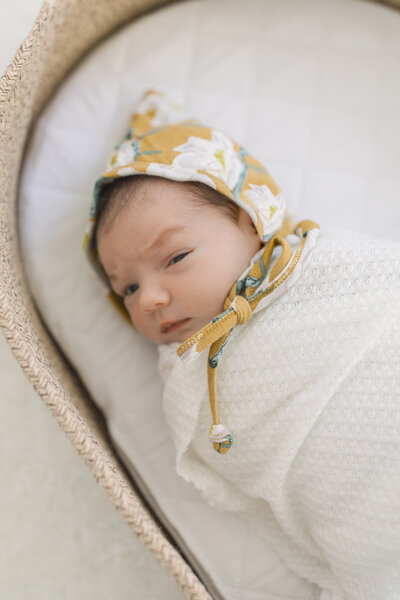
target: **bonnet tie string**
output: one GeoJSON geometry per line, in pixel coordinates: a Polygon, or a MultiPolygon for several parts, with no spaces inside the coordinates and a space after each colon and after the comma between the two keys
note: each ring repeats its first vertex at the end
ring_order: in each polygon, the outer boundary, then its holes
{"type": "Polygon", "coordinates": [[[232,447],[233,438],[227,428],[219,421],[216,403],[216,370],[223,351],[235,326],[246,323],[254,313],[270,304],[286,291],[296,282],[312,253],[319,233],[319,225],[312,220],[302,220],[293,231],[301,240],[293,253],[289,244],[285,238],[278,235],[273,236],[265,246],[262,254],[252,266],[245,277],[235,282],[225,300],[222,313],[178,347],[177,352],[184,362],[189,362],[198,356],[200,352],[209,347],[207,370],[208,386],[210,406],[213,420],[209,432],[209,438],[217,452],[224,454],[232,447]],[[282,251],[277,261],[271,270],[267,279],[266,276],[272,253],[276,246],[282,246],[282,251]]]}

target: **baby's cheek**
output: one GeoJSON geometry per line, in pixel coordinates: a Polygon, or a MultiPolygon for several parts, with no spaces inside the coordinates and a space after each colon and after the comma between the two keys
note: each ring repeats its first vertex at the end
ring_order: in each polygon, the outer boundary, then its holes
{"type": "Polygon", "coordinates": [[[133,301],[129,298],[128,298],[125,303],[125,307],[129,315],[131,322],[135,328],[137,330],[141,333],[143,333],[143,323],[139,313],[138,315],[138,310],[134,308],[133,301]]]}
{"type": "Polygon", "coordinates": [[[202,282],[202,286],[205,309],[209,317],[212,318],[223,312],[224,301],[229,293],[231,286],[231,280],[228,273],[214,265],[210,265],[208,271],[205,275],[202,282]]]}

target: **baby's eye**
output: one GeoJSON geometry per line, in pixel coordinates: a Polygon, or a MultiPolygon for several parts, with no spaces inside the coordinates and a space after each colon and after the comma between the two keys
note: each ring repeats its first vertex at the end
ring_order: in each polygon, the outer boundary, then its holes
{"type": "Polygon", "coordinates": [[[139,286],[136,284],[132,284],[134,285],[129,286],[124,290],[123,295],[126,296],[132,295],[138,288],[139,286]]]}
{"type": "MultiPolygon", "coordinates": [[[[137,284],[133,284],[124,289],[123,293],[123,297],[126,296],[132,295],[139,287],[137,284]]],[[[169,264],[175,264],[181,260],[187,255],[191,252],[187,252],[179,255],[178,255],[171,260],[169,264]]]]}
{"type": "Polygon", "coordinates": [[[181,260],[187,255],[190,253],[188,252],[184,253],[183,253],[179,255],[178,255],[171,260],[169,264],[175,264],[181,260]]]}

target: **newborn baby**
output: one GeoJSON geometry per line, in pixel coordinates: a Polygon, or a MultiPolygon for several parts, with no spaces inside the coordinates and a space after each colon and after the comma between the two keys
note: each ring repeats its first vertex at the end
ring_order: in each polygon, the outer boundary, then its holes
{"type": "Polygon", "coordinates": [[[165,383],[163,406],[176,450],[176,472],[196,486],[210,503],[221,509],[236,512],[272,544],[289,568],[344,600],[388,600],[400,597],[400,244],[336,230],[319,231],[318,224],[305,219],[292,228],[284,225],[286,204],[281,191],[264,167],[228,136],[187,117],[159,93],[146,93],[132,119],[128,134],[114,150],[104,175],[97,180],[86,243],[91,261],[106,284],[107,296],[139,333],[159,344],[160,372],[165,383]]]}
{"type": "Polygon", "coordinates": [[[154,176],[136,175],[118,181],[118,185],[97,219],[97,234],[98,254],[114,292],[123,299],[125,307],[134,326],[140,333],[157,343],[182,342],[206,325],[216,315],[223,311],[223,303],[233,283],[247,267],[255,253],[261,248],[261,242],[247,212],[232,203],[221,194],[203,183],[177,182],[154,176]]]}

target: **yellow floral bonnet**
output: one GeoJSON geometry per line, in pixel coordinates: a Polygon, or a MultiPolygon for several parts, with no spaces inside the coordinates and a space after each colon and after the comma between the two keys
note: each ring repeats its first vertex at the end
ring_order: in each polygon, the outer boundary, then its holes
{"type": "Polygon", "coordinates": [[[142,96],[130,120],[128,132],[114,148],[104,172],[95,183],[89,221],[83,246],[105,285],[105,292],[110,300],[123,316],[130,322],[122,300],[112,291],[98,258],[95,239],[92,235],[97,214],[98,199],[103,188],[117,178],[140,174],[146,174],[178,181],[195,181],[202,182],[217,190],[242,208],[249,214],[261,240],[264,244],[281,228],[286,210],[286,201],[281,191],[264,166],[229,136],[216,128],[209,127],[187,115],[183,108],[172,102],[162,93],[150,90],[142,96]]]}

